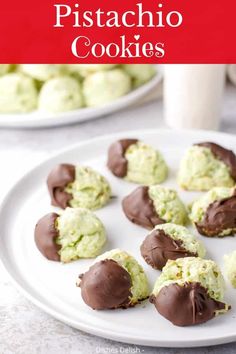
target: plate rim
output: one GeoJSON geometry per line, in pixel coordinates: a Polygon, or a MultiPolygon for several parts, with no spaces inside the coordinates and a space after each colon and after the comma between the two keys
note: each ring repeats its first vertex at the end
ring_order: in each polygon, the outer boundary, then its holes
{"type": "MultiPolygon", "coordinates": [[[[72,319],[68,319],[68,317],[62,313],[58,312],[45,302],[36,297],[32,294],[16,279],[14,272],[7,263],[7,259],[0,251],[0,261],[3,267],[8,274],[10,280],[19,292],[35,305],[42,310],[61,322],[63,322],[72,327],[94,335],[124,343],[147,346],[177,348],[188,348],[224,344],[236,341],[236,331],[220,337],[210,337],[202,339],[179,340],[175,340],[170,343],[165,340],[154,341],[150,339],[143,339],[123,333],[122,337],[113,330],[107,330],[96,328],[91,324],[87,324],[80,321],[75,321],[72,319]]],[[[5,195],[0,205],[0,227],[2,222],[2,214],[4,214],[5,207],[14,193],[18,186],[34,172],[41,168],[41,166],[47,163],[63,154],[90,144],[94,141],[99,142],[103,140],[121,138],[122,136],[135,135],[164,134],[198,134],[207,135],[212,134],[214,140],[214,136],[220,136],[229,137],[236,140],[236,136],[235,135],[222,132],[199,130],[193,130],[185,129],[181,130],[159,129],[140,129],[138,130],[122,131],[111,134],[102,135],[98,137],[91,138],[75,144],[73,144],[52,154],[39,163],[24,174],[13,184],[5,195]]]]}

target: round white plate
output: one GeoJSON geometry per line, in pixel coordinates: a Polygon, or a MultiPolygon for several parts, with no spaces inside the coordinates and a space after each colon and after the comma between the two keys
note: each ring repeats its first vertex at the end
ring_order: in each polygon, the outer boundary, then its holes
{"type": "Polygon", "coordinates": [[[84,121],[97,118],[102,116],[110,114],[125,108],[133,104],[138,101],[149,93],[156,89],[161,82],[163,77],[161,66],[157,66],[157,72],[155,76],[152,80],[127,94],[110,103],[100,107],[92,108],[83,108],[76,110],[55,114],[36,111],[31,113],[19,114],[0,114],[0,127],[13,128],[38,128],[58,126],[81,122],[84,121]]]}
{"type": "MultiPolygon", "coordinates": [[[[170,175],[164,185],[177,188],[175,178],[179,161],[185,149],[194,143],[202,141],[215,141],[229,148],[236,148],[236,137],[228,135],[210,132],[180,132],[155,130],[149,131],[128,132],[94,139],[75,146],[54,156],[34,169],[21,179],[9,193],[0,210],[0,257],[4,265],[17,287],[35,304],[56,318],[74,327],[96,335],[124,342],[137,344],[167,347],[188,347],[218,344],[236,340],[236,328],[235,324],[236,308],[236,291],[227,284],[225,299],[232,306],[232,310],[202,325],[183,328],[174,326],[158,314],[153,305],[147,301],[133,308],[125,310],[95,311],[86,306],[81,299],[80,289],[75,286],[77,276],[88,268],[93,260],[81,260],[65,265],[45,259],[39,252],[34,243],[34,227],[38,219],[45,214],[53,210],[50,203],[45,183],[47,175],[53,166],[62,162],[86,164],[93,167],[105,175],[109,180],[112,186],[114,198],[109,205],[96,212],[106,226],[108,241],[104,251],[118,247],[127,251],[134,255],[143,266],[148,276],[151,289],[160,272],[148,267],[140,255],[139,248],[142,241],[147,234],[146,230],[133,224],[126,219],[121,210],[121,199],[136,186],[114,177],[106,168],[106,155],[108,147],[115,140],[122,137],[137,137],[159,149],[163,154],[170,168],[170,175]]],[[[207,256],[218,262],[222,267],[222,258],[224,254],[229,252],[236,248],[236,240],[232,237],[227,237],[223,239],[214,239],[204,238],[199,235],[205,244],[208,252],[207,256]]],[[[182,198],[187,204],[200,193],[180,192],[182,198]]]]}

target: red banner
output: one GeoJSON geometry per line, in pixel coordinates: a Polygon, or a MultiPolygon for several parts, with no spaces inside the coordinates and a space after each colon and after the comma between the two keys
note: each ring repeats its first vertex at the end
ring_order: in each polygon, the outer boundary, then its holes
{"type": "Polygon", "coordinates": [[[0,63],[125,63],[236,63],[236,46],[234,42],[236,0],[219,1],[215,0],[162,0],[158,1],[148,0],[114,0],[103,2],[96,0],[89,1],[85,0],[70,1],[66,0],[51,0],[35,1],[25,0],[17,1],[2,1],[0,13],[0,63]]]}

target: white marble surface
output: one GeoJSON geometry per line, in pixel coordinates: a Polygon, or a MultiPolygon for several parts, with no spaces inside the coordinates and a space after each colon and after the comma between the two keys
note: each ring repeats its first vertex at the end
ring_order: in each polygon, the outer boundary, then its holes
{"type": "MultiPolygon", "coordinates": [[[[131,346],[96,337],[71,328],[59,322],[43,312],[28,301],[10,284],[8,277],[4,270],[0,268],[0,354],[75,354],[80,353],[84,354],[101,353],[142,353],[185,354],[189,353],[198,354],[202,353],[231,354],[236,353],[236,343],[207,348],[185,349],[173,349],[142,347],[131,346]]],[[[0,192],[1,198],[16,178],[49,155],[69,145],[86,139],[104,134],[126,130],[165,127],[162,115],[162,103],[160,100],[141,107],[135,108],[93,121],[72,126],[42,130],[0,130],[0,151],[1,181],[5,181],[3,187],[1,183],[0,192]]],[[[227,132],[236,134],[236,87],[228,86],[225,94],[221,130],[227,132]]]]}

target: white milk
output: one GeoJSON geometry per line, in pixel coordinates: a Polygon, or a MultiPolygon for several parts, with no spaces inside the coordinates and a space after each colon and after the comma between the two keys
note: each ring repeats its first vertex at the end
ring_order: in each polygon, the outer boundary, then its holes
{"type": "Polygon", "coordinates": [[[226,65],[222,64],[218,65],[208,64],[175,64],[173,65],[165,65],[164,72],[165,72],[164,85],[164,112],[167,125],[173,128],[200,129],[211,129],[215,130],[219,128],[222,102],[222,98],[225,80],[226,65]]]}

